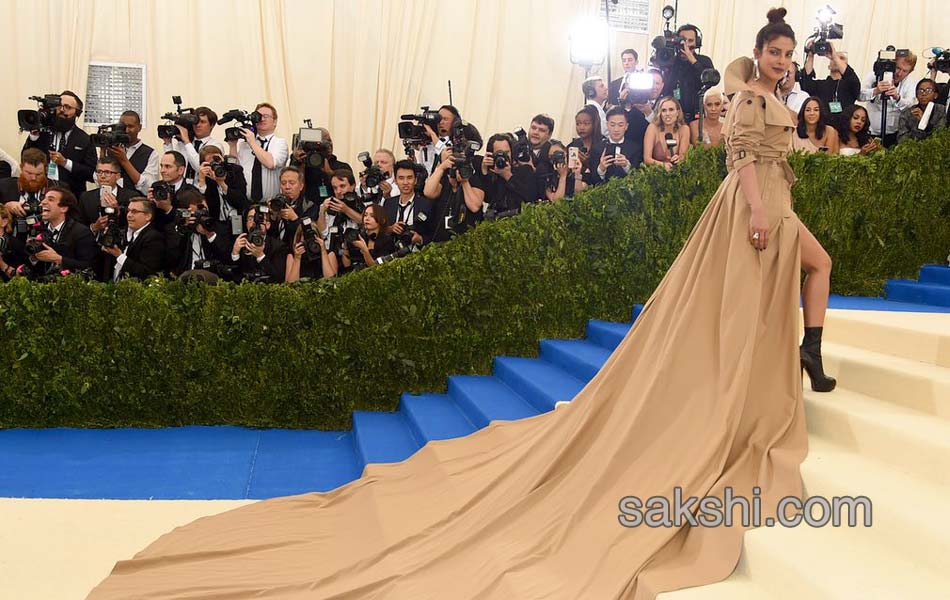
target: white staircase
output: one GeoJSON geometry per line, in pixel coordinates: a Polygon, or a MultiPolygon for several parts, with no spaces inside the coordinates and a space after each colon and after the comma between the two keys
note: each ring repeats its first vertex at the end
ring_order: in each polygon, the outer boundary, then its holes
{"type": "Polygon", "coordinates": [[[838,379],[838,390],[824,394],[811,392],[806,375],[805,400],[810,452],[802,467],[806,496],[865,496],[871,499],[873,526],[864,528],[859,510],[859,527],[833,527],[761,528],[747,532],[740,561],[733,575],[721,583],[659,595],[658,600],[950,600],[950,314],[901,313],[831,310],[825,322],[823,355],[826,372],[838,379]]]}

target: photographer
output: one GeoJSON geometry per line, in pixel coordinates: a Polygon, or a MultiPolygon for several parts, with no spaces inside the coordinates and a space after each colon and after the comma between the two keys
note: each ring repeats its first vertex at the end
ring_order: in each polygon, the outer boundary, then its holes
{"type": "Polygon", "coordinates": [[[415,192],[416,180],[416,172],[413,163],[407,159],[395,163],[396,179],[396,185],[399,192],[398,196],[385,199],[383,206],[388,222],[392,223],[391,232],[397,236],[401,236],[407,231],[411,231],[411,243],[420,246],[430,242],[435,232],[435,222],[432,214],[433,208],[432,202],[426,197],[415,192]]]}
{"type": "Polygon", "coordinates": [[[272,228],[272,221],[265,216],[257,219],[257,214],[260,209],[259,205],[250,205],[246,211],[245,220],[246,233],[240,234],[234,242],[230,252],[230,264],[236,268],[236,275],[241,280],[262,280],[268,283],[279,283],[284,282],[288,248],[277,236],[268,235],[268,231],[272,228]],[[255,228],[263,228],[255,235],[255,228]]]}
{"type": "Polygon", "coordinates": [[[366,205],[362,215],[362,228],[359,234],[346,243],[342,259],[344,269],[375,266],[377,258],[394,253],[396,249],[391,236],[387,231],[388,222],[384,208],[377,204],[366,205]]]}
{"type": "Polygon", "coordinates": [[[637,140],[626,135],[629,127],[627,114],[621,107],[614,107],[608,111],[608,127],[607,136],[591,149],[591,159],[597,161],[590,177],[591,182],[595,184],[605,182],[614,177],[624,176],[633,168],[639,167],[644,157],[643,139],[637,140]]]}
{"type": "Polygon", "coordinates": [[[415,148],[415,162],[424,166],[428,173],[433,173],[447,144],[451,131],[452,124],[457,120],[461,119],[459,111],[453,105],[442,105],[438,111],[440,118],[437,128],[433,129],[428,123],[422,125],[430,140],[428,145],[415,148]]]}
{"type": "Polygon", "coordinates": [[[923,140],[936,130],[947,126],[947,112],[945,106],[936,102],[938,94],[936,82],[932,79],[926,78],[919,81],[916,87],[917,104],[903,110],[900,115],[897,136],[898,142],[910,139],[923,140]],[[921,129],[919,125],[930,104],[934,104],[928,122],[925,128],[921,129]]]}
{"type": "MultiPolygon", "coordinates": [[[[380,184],[380,193],[384,199],[399,196],[400,192],[395,184],[394,168],[396,161],[394,153],[390,150],[381,148],[374,153],[373,158],[373,165],[377,166],[382,172],[385,178],[380,184]]],[[[362,198],[370,193],[365,184],[365,174],[360,174],[360,185],[358,192],[362,198]]]]}
{"type": "Polygon", "coordinates": [[[159,179],[159,153],[138,138],[141,131],[141,120],[138,113],[130,109],[122,113],[119,123],[123,124],[131,142],[126,146],[119,145],[108,148],[106,153],[118,161],[122,172],[120,186],[131,191],[136,190],[142,194],[146,194],[151,184],[159,179]]]}
{"type": "MultiPolygon", "coordinates": [[[[824,80],[816,80],[814,67],[815,51],[814,44],[816,40],[810,40],[805,46],[806,57],[801,78],[801,89],[809,95],[818,97],[828,106],[832,120],[831,124],[837,127],[840,117],[844,110],[855,104],[861,94],[861,82],[854,70],[849,66],[846,53],[836,51],[830,42],[826,42],[831,51],[827,56],[829,63],[829,74],[824,80]]],[[[789,107],[793,110],[800,110],[800,107],[789,107]]]]}
{"type": "Polygon", "coordinates": [[[185,182],[184,177],[186,162],[184,156],[176,151],[164,152],[160,160],[159,167],[160,180],[153,183],[147,191],[147,198],[156,206],[156,213],[153,220],[154,224],[157,228],[164,229],[166,225],[173,222],[175,217],[174,208],[186,208],[185,200],[181,198],[183,192],[192,192],[201,195],[197,188],[185,182]]]}
{"type": "Polygon", "coordinates": [[[215,145],[203,146],[199,154],[200,165],[195,178],[196,189],[204,195],[211,215],[215,222],[215,231],[229,240],[242,232],[241,214],[245,211],[249,204],[246,194],[247,184],[243,169],[233,157],[226,159],[222,151],[215,145]]]}
{"type": "MultiPolygon", "coordinates": [[[[625,74],[633,73],[637,71],[638,59],[638,53],[633,49],[628,48],[622,51],[621,56],[622,67],[625,74]]],[[[610,105],[615,106],[621,103],[619,95],[625,78],[622,76],[609,83],[608,92],[608,101],[610,105]]],[[[603,130],[607,129],[605,124],[603,130]]]]}
{"type": "Polygon", "coordinates": [[[111,156],[104,156],[99,158],[96,168],[96,178],[99,184],[99,188],[84,192],[79,199],[79,210],[76,218],[94,233],[100,231],[108,217],[100,216],[100,208],[110,207],[115,210],[121,227],[125,227],[125,217],[122,211],[128,204],[131,199],[140,196],[137,192],[119,186],[118,182],[121,177],[121,169],[117,160],[111,156]]]}
{"type": "Polygon", "coordinates": [[[52,130],[31,131],[22,150],[37,148],[47,154],[50,162],[48,166],[50,179],[59,180],[68,186],[77,198],[86,190],[86,182],[92,182],[96,163],[96,151],[88,134],[76,124],[77,118],[82,115],[83,103],[75,93],[67,90],[61,94],[60,103],[56,110],[56,118],[52,130]]]}
{"type": "Polygon", "coordinates": [[[165,245],[165,267],[172,275],[177,277],[188,271],[196,269],[208,269],[208,262],[230,264],[231,244],[222,236],[217,235],[213,228],[207,206],[203,196],[193,187],[181,189],[177,195],[176,206],[184,206],[173,213],[173,220],[164,226],[165,245]]]}
{"type": "Polygon", "coordinates": [[[249,173],[247,194],[252,203],[258,203],[265,199],[269,199],[277,194],[280,186],[279,175],[282,168],[286,165],[289,153],[287,141],[275,135],[278,115],[275,108],[270,103],[260,103],[254,109],[262,116],[256,127],[256,132],[242,127],[243,140],[233,140],[229,142],[229,155],[237,158],[245,173],[249,173]]]}
{"type": "Polygon", "coordinates": [[[332,197],[331,178],[334,172],[341,169],[352,171],[350,165],[339,160],[333,152],[333,142],[329,131],[324,128],[317,128],[321,133],[321,141],[325,149],[320,167],[314,167],[307,164],[307,154],[301,147],[295,148],[290,165],[303,169],[305,185],[305,197],[314,204],[320,204],[326,199],[332,197]]]}
{"type": "Polygon", "coordinates": [[[0,205],[0,236],[2,236],[0,243],[0,276],[4,282],[16,275],[16,268],[27,260],[24,241],[13,235],[14,217],[5,206],[0,205]]]}
{"type": "Polygon", "coordinates": [[[271,219],[276,221],[275,225],[269,229],[268,235],[280,239],[285,248],[291,248],[294,235],[299,225],[299,221],[304,217],[309,217],[316,220],[320,206],[307,199],[304,193],[305,189],[304,176],[300,169],[293,166],[282,168],[280,175],[280,194],[270,201],[271,219]]]}
{"type": "MultiPolygon", "coordinates": [[[[531,172],[531,167],[523,164],[514,164],[512,159],[514,140],[510,134],[500,133],[490,137],[486,145],[486,155],[481,158],[480,171],[485,204],[495,213],[510,212],[520,212],[522,204],[535,201],[538,197],[538,191],[535,175],[531,172]]],[[[548,136],[543,138],[541,145],[546,149],[548,145],[548,136]]],[[[549,164],[546,154],[543,158],[543,164],[549,164]]],[[[536,134],[534,140],[539,140],[541,134],[536,134]]],[[[536,124],[532,121],[532,130],[536,124]]],[[[528,140],[532,140],[530,132],[528,140]]],[[[554,172],[552,168],[547,172],[554,172]]]]}
{"type": "Polygon", "coordinates": [[[179,152],[186,158],[187,164],[185,178],[187,182],[193,183],[201,162],[199,153],[202,148],[213,146],[218,148],[223,156],[226,148],[222,142],[213,138],[211,134],[218,121],[218,116],[213,110],[205,106],[195,108],[194,113],[198,119],[193,128],[194,132],[194,140],[187,127],[176,125],[180,135],[175,138],[163,138],[165,152],[174,150],[179,152]]]}
{"type": "Polygon", "coordinates": [[[547,201],[553,201],[573,196],[587,187],[583,179],[583,168],[579,158],[572,166],[568,160],[568,150],[559,140],[551,139],[549,146],[549,153],[548,158],[556,173],[549,180],[544,189],[547,201]]]}
{"type": "MultiPolygon", "coordinates": [[[[40,250],[31,255],[30,262],[34,267],[30,270],[40,275],[48,274],[60,269],[80,271],[92,268],[98,252],[93,236],[89,229],[74,218],[78,208],[78,201],[71,191],[65,188],[54,188],[47,191],[42,201],[42,218],[46,226],[38,239],[40,250]]],[[[30,242],[27,242],[27,253],[30,254],[30,242]]]]}
{"type": "Polygon", "coordinates": [[[585,99],[585,105],[594,107],[597,110],[602,130],[606,130],[606,118],[605,105],[608,94],[607,86],[604,82],[603,78],[599,76],[592,76],[585,80],[582,85],[582,89],[585,99]]]}
{"type": "Polygon", "coordinates": [[[329,278],[335,276],[339,269],[339,265],[336,254],[329,251],[325,242],[319,224],[313,222],[309,226],[314,229],[313,233],[315,242],[318,246],[319,256],[308,255],[305,228],[309,225],[304,225],[303,219],[294,236],[292,251],[287,255],[285,270],[285,283],[291,283],[304,279],[312,279],[329,278]]]}
{"type": "Polygon", "coordinates": [[[710,58],[697,52],[702,47],[702,41],[699,35],[699,29],[694,25],[687,23],[679,27],[675,34],[683,39],[675,61],[663,75],[665,83],[660,96],[671,96],[679,101],[682,106],[684,118],[687,124],[697,117],[700,106],[699,91],[702,87],[701,75],[704,70],[715,68],[710,58]]]}
{"type": "Polygon", "coordinates": [[[431,240],[437,242],[446,241],[474,227],[483,217],[483,209],[486,194],[479,177],[472,172],[468,178],[455,164],[457,159],[450,149],[445,149],[442,154],[442,159],[425,182],[424,196],[433,201],[433,216],[435,220],[435,230],[431,240]]]}
{"type": "Polygon", "coordinates": [[[870,122],[870,131],[873,136],[881,138],[884,147],[888,148],[897,143],[897,132],[901,111],[916,104],[916,82],[910,76],[916,66],[917,56],[908,50],[905,55],[896,58],[896,67],[891,82],[883,78],[879,81],[873,70],[865,77],[862,86],[860,99],[865,102],[870,122]],[[886,104],[886,117],[885,130],[881,132],[882,113],[886,104]]]}
{"type": "Polygon", "coordinates": [[[154,206],[145,198],[137,197],[128,202],[127,219],[128,228],[124,238],[123,248],[116,246],[102,246],[101,251],[112,258],[105,263],[105,272],[111,277],[111,281],[117,281],[123,277],[145,279],[160,272],[163,265],[165,246],[164,235],[150,226],[154,213],[154,206]]]}
{"type": "Polygon", "coordinates": [[[47,156],[37,148],[31,148],[23,151],[20,164],[20,174],[16,177],[11,177],[0,181],[0,199],[17,223],[16,236],[25,241],[27,233],[27,225],[40,222],[41,202],[48,190],[60,186],[59,182],[47,179],[47,156]]]}

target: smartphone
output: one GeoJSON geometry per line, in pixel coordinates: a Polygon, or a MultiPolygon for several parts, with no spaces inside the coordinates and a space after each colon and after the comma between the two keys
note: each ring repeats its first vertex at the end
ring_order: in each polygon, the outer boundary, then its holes
{"type": "Polygon", "coordinates": [[[888,71],[885,71],[882,76],[882,80],[888,83],[893,83],[893,73],[888,71]]]}
{"type": "Polygon", "coordinates": [[[579,149],[576,147],[569,147],[568,150],[568,167],[573,170],[579,166],[579,149]]]}
{"type": "MultiPolygon", "coordinates": [[[[115,194],[115,190],[110,186],[101,186],[101,189],[113,195],[115,194]]],[[[100,193],[100,207],[105,207],[109,205],[106,202],[104,197],[100,193]]]]}

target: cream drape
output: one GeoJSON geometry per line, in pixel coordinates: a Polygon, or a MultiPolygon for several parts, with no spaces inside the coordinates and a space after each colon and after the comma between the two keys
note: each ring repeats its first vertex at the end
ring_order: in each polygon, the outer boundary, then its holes
{"type": "MultiPolygon", "coordinates": [[[[209,105],[220,114],[231,108],[249,109],[264,99],[278,107],[278,134],[289,138],[307,117],[332,131],[338,156],[353,164],[357,152],[385,146],[404,156],[395,131],[398,117],[425,104],[436,106],[448,102],[447,80],[452,80],[454,102],[485,136],[528,124],[533,115],[544,111],[556,120],[555,136],[571,139],[574,112],[584,104],[579,90],[585,71],[569,62],[568,34],[576,19],[598,13],[599,0],[2,0],[4,18],[0,24],[0,50],[6,58],[0,97],[0,147],[17,156],[25,134],[17,133],[15,110],[34,106],[26,97],[70,88],[84,97],[89,60],[143,63],[147,64],[147,128],[142,137],[154,146],[159,115],[172,109],[171,95],[181,95],[188,106],[209,105]]],[[[918,0],[900,3],[881,0],[846,0],[833,3],[847,34],[839,46],[850,53],[852,65],[861,76],[869,69],[877,49],[889,43],[919,51],[930,45],[950,45],[950,14],[942,0],[918,0]]],[[[783,4],[790,10],[788,19],[802,41],[813,26],[815,13],[824,0],[679,0],[680,22],[696,22],[706,34],[704,50],[720,69],[736,56],[751,53],[754,37],[769,6],[783,4]]],[[[637,49],[645,65],[651,35],[611,34],[614,76],[620,72],[619,51],[627,46],[637,49]]],[[[651,32],[659,31],[661,1],[651,0],[651,32]]],[[[914,75],[923,76],[923,60],[914,75]]],[[[820,74],[827,61],[817,60],[820,74]]]]}

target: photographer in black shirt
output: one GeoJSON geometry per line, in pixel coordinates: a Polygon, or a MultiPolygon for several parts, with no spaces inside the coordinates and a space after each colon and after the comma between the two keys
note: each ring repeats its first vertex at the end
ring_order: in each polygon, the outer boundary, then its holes
{"type": "Polygon", "coordinates": [[[362,216],[362,226],[358,235],[354,236],[346,242],[342,260],[343,266],[357,268],[376,266],[376,259],[394,253],[396,249],[392,237],[387,231],[389,223],[384,208],[378,204],[370,204],[365,207],[362,216]]]}
{"type": "Polygon", "coordinates": [[[664,85],[661,96],[672,96],[681,103],[687,124],[698,116],[698,112],[701,108],[701,102],[698,95],[701,88],[701,75],[704,70],[715,68],[710,58],[697,52],[702,46],[702,39],[697,26],[688,23],[679,27],[676,31],[677,36],[682,37],[684,41],[681,46],[676,58],[669,67],[661,69],[664,81],[664,85]]]}
{"type": "Polygon", "coordinates": [[[840,125],[840,118],[844,110],[854,105],[860,97],[861,89],[861,80],[849,65],[846,53],[836,51],[828,41],[829,53],[826,57],[829,61],[829,75],[824,79],[818,81],[815,77],[814,62],[815,56],[814,39],[805,44],[806,57],[801,74],[801,89],[808,94],[820,98],[829,109],[832,120],[831,124],[836,127],[840,125]]]}
{"type": "MultiPolygon", "coordinates": [[[[486,155],[480,160],[480,170],[482,186],[485,191],[484,201],[493,213],[503,213],[520,212],[522,203],[535,201],[539,197],[535,176],[530,167],[512,162],[512,148],[515,140],[509,133],[499,133],[490,137],[486,145],[486,155]]],[[[546,138],[542,144],[546,149],[549,145],[546,138]]],[[[542,161],[548,163],[547,154],[542,161]]]]}
{"type": "Polygon", "coordinates": [[[466,173],[455,166],[455,157],[450,149],[445,149],[442,154],[442,159],[425,182],[424,196],[433,201],[432,215],[435,221],[435,228],[432,240],[438,242],[445,241],[474,227],[483,217],[483,208],[486,194],[478,172],[472,173],[470,177],[465,177],[466,173]]]}
{"type": "Polygon", "coordinates": [[[294,149],[291,155],[290,164],[303,170],[305,186],[304,196],[312,203],[318,205],[328,198],[332,197],[331,178],[334,171],[340,169],[352,170],[350,165],[339,160],[333,153],[333,142],[329,131],[324,128],[315,128],[321,131],[321,140],[326,149],[321,155],[322,159],[318,159],[321,165],[315,167],[308,162],[307,153],[299,147],[294,149]]]}
{"type": "Polygon", "coordinates": [[[250,204],[246,194],[247,182],[243,169],[236,159],[232,157],[226,158],[220,148],[214,145],[205,145],[199,152],[199,167],[195,179],[195,186],[204,195],[212,218],[215,222],[215,231],[230,241],[242,232],[241,215],[250,204]]]}

